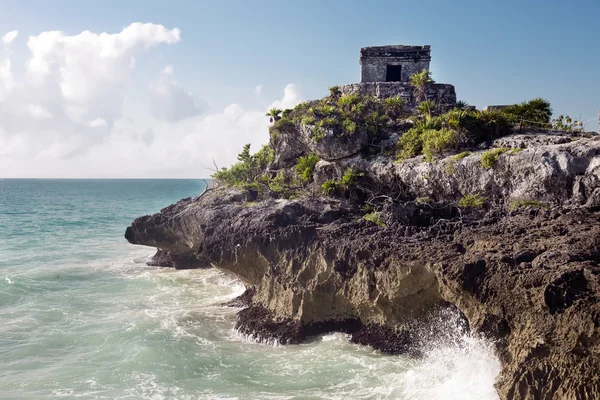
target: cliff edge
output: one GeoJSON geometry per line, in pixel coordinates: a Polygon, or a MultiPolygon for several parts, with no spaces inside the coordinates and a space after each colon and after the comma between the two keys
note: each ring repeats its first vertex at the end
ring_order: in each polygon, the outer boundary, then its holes
{"type": "Polygon", "coordinates": [[[216,267],[234,273],[248,288],[235,304],[245,306],[238,314],[237,329],[258,338],[292,344],[301,342],[308,336],[330,331],[350,332],[353,341],[393,354],[406,353],[418,358],[425,336],[439,333],[421,329],[446,310],[460,314],[459,328],[481,333],[493,341],[503,368],[496,385],[502,399],[600,399],[600,140],[592,135],[528,130],[503,121],[501,116],[459,110],[420,119],[407,117],[394,102],[333,93],[327,100],[306,103],[289,112],[273,125],[270,144],[253,156],[246,147],[237,165],[216,175],[221,184],[195,199],[184,199],[154,215],[137,218],[124,234],[129,242],[158,248],[154,264],[179,268],[216,267]],[[453,128],[451,112],[463,119],[453,128]],[[360,103],[359,110],[345,112],[360,103]]]}

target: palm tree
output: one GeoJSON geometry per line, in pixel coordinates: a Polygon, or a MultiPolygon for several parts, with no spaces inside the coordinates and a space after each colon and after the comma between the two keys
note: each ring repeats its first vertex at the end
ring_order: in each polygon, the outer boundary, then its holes
{"type": "Polygon", "coordinates": [[[411,85],[415,88],[415,92],[418,100],[424,100],[427,102],[428,110],[428,114],[431,115],[431,109],[429,108],[429,104],[427,96],[427,91],[430,85],[434,83],[433,79],[431,77],[431,72],[425,69],[420,72],[413,74],[411,77],[411,85]]]}
{"type": "Polygon", "coordinates": [[[266,114],[266,116],[270,117],[270,122],[272,123],[276,122],[281,119],[281,113],[284,112],[280,109],[276,108],[271,108],[266,114]]]}
{"type": "Polygon", "coordinates": [[[469,107],[468,103],[464,101],[460,100],[456,102],[455,107],[456,108],[460,110],[464,110],[468,107],[469,107]]]}

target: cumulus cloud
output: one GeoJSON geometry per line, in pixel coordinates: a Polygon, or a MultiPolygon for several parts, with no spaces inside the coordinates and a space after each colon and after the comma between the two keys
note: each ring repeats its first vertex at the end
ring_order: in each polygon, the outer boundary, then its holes
{"type": "Polygon", "coordinates": [[[174,122],[183,120],[183,119],[199,115],[203,112],[205,105],[195,98],[193,94],[185,90],[182,85],[173,78],[173,68],[169,65],[163,69],[158,80],[150,83],[150,88],[152,95],[152,111],[155,116],[159,118],[174,122]]]}
{"type": "MultiPolygon", "coordinates": [[[[175,72],[171,66],[166,67],[150,85],[150,108],[128,115],[121,105],[134,88],[128,85],[132,69],[142,67],[135,57],[153,45],[177,43],[180,39],[180,30],[164,28],[160,25],[135,23],[114,34],[85,32],[71,36],[59,31],[45,32],[29,38],[27,45],[30,55],[20,81],[14,81],[10,60],[0,58],[0,177],[171,177],[190,178],[209,177],[214,160],[220,167],[232,165],[243,144],[250,143],[254,152],[269,141],[265,106],[245,107],[235,103],[221,109],[208,112],[204,104],[175,79],[175,72]]],[[[289,83],[284,89],[281,98],[273,102],[273,107],[291,108],[303,99],[298,86],[289,83]]]]}
{"type": "MultiPolygon", "coordinates": [[[[25,66],[22,80],[17,82],[13,77],[11,58],[0,59],[0,135],[8,142],[7,137],[16,136],[25,141],[28,151],[32,153],[32,158],[72,157],[86,151],[91,145],[99,144],[109,136],[113,125],[122,115],[122,107],[129,81],[135,55],[157,44],[173,44],[180,40],[180,29],[168,29],[161,25],[133,23],[118,33],[94,33],[87,30],[73,36],[61,31],[47,31],[28,38],[27,45],[30,54],[25,66]]],[[[8,47],[16,37],[18,32],[14,31],[3,35],[3,43],[8,47]]]]}
{"type": "Polygon", "coordinates": [[[276,108],[284,110],[295,107],[297,105],[301,102],[301,95],[298,87],[294,84],[288,84],[284,90],[284,95],[282,99],[274,101],[269,108],[276,108]]]}
{"type": "Polygon", "coordinates": [[[5,45],[9,45],[16,39],[18,35],[18,31],[16,30],[14,30],[7,33],[2,37],[2,41],[4,44],[5,45]]]}

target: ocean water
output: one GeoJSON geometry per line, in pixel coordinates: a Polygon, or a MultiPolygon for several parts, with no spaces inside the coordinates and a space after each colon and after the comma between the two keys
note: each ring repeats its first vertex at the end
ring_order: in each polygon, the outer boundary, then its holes
{"type": "Polygon", "coordinates": [[[498,398],[492,385],[501,368],[488,342],[465,333],[457,332],[451,321],[439,321],[447,325],[448,335],[432,344],[422,360],[380,354],[370,348],[351,344],[344,334],[329,334],[297,346],[275,346],[254,342],[233,331],[236,309],[219,306],[225,301],[242,293],[245,288],[235,278],[217,270],[192,270],[180,271],[145,266],[154,249],[129,245],[123,237],[124,230],[135,217],[154,212],[180,198],[199,194],[204,182],[193,180],[0,180],[0,399],[345,399],[440,399],[485,400],[498,398]]]}

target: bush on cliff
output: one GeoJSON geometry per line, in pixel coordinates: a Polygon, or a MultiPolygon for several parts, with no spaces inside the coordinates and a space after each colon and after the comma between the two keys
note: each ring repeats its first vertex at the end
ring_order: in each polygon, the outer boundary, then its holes
{"type": "Polygon", "coordinates": [[[228,168],[222,168],[213,174],[212,177],[217,183],[232,187],[255,187],[264,182],[263,176],[268,165],[273,161],[274,153],[272,149],[267,145],[263,146],[258,152],[253,155],[250,154],[250,144],[245,144],[242,151],[237,157],[238,162],[228,168]]]}
{"type": "Polygon", "coordinates": [[[537,98],[526,102],[512,105],[503,109],[502,112],[510,118],[513,122],[518,123],[524,126],[529,126],[541,128],[550,127],[550,120],[552,113],[551,104],[546,100],[541,98],[537,98]]]}
{"type": "Polygon", "coordinates": [[[340,179],[333,179],[326,181],[322,184],[322,190],[325,195],[335,195],[352,197],[356,197],[356,191],[359,178],[364,174],[359,172],[358,172],[353,169],[348,169],[340,179]]]}
{"type": "Polygon", "coordinates": [[[330,90],[330,95],[320,100],[301,103],[292,110],[282,114],[282,118],[275,122],[270,129],[271,138],[276,139],[279,134],[295,129],[301,124],[310,127],[312,131],[312,139],[317,142],[324,138],[326,131],[331,130],[340,135],[353,135],[360,131],[364,131],[375,137],[379,136],[386,128],[395,123],[400,118],[408,116],[405,100],[398,96],[385,99],[379,99],[374,96],[365,96],[357,94],[342,94],[338,87],[333,86],[330,90]]]}
{"type": "Polygon", "coordinates": [[[299,178],[304,182],[308,182],[312,180],[312,175],[314,171],[315,166],[319,160],[318,156],[314,154],[308,154],[310,155],[303,156],[298,158],[296,166],[296,171],[299,178]]]}
{"type": "Polygon", "coordinates": [[[413,127],[400,138],[397,145],[397,159],[402,160],[414,157],[421,154],[425,154],[427,160],[431,161],[435,157],[447,152],[456,151],[462,147],[469,147],[509,133],[512,127],[508,119],[504,114],[494,111],[490,112],[484,111],[455,109],[436,117],[426,117],[417,119],[413,127]]]}
{"type": "Polygon", "coordinates": [[[490,150],[484,153],[481,158],[481,164],[483,168],[490,169],[494,166],[500,155],[509,151],[511,149],[502,147],[504,148],[499,148],[490,150]]]}
{"type": "Polygon", "coordinates": [[[487,199],[487,198],[482,196],[478,193],[474,194],[468,195],[466,195],[462,197],[459,201],[459,207],[468,209],[471,208],[481,208],[487,199]]]}

